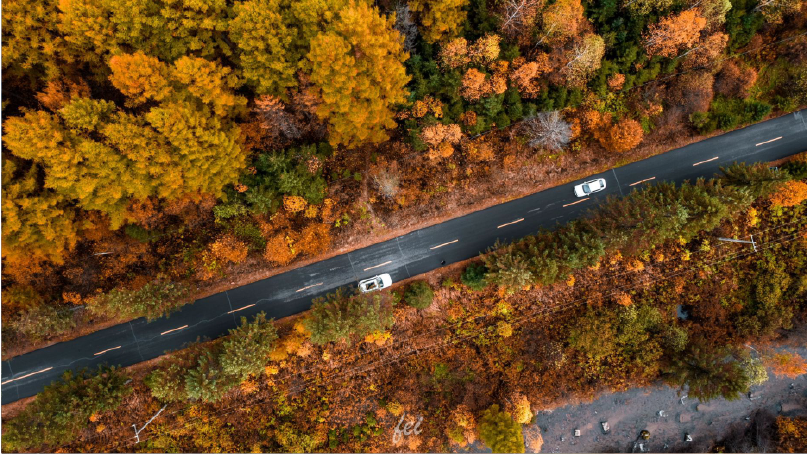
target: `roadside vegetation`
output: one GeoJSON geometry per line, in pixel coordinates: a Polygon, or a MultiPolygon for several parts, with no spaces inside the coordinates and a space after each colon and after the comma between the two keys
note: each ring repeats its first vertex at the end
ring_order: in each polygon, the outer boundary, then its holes
{"type": "MultiPolygon", "coordinates": [[[[453,275],[440,277],[437,271],[401,291],[368,296],[338,292],[314,304],[314,309],[291,321],[274,323],[259,315],[225,337],[167,356],[158,364],[132,372],[134,396],[102,406],[91,399],[78,401],[75,415],[95,415],[70,430],[72,442],[26,435],[37,412],[27,410],[4,424],[19,450],[223,451],[449,451],[479,440],[498,453],[540,449],[541,437],[521,432],[536,412],[570,398],[592,397],[605,388],[617,390],[663,381],[700,399],[736,398],[773,374],[794,377],[807,373],[807,361],[792,352],[772,349],[778,338],[803,335],[807,314],[807,224],[806,157],[802,155],[775,171],[764,165],[728,167],[722,176],[677,186],[663,184],[637,189],[624,198],[613,198],[578,221],[495,248],[453,275]],[[132,423],[146,421],[166,403],[169,410],[143,431],[138,445],[127,442],[132,423]],[[423,432],[393,441],[393,430],[402,418],[413,424],[421,416],[423,432]],[[744,244],[718,242],[719,237],[746,239],[753,234],[759,251],[744,244]]],[[[800,420],[781,420],[779,430],[782,449],[793,449],[803,437],[800,420]]],[[[29,407],[55,405],[65,398],[46,391],[29,407]]]]}
{"type": "MultiPolygon", "coordinates": [[[[587,175],[599,169],[645,157],[718,131],[726,131],[807,105],[807,49],[805,1],[645,0],[618,2],[507,0],[313,1],[266,0],[190,2],[100,0],[93,3],[11,0],[3,2],[3,303],[3,356],[7,357],[135,317],[157,317],[198,296],[266,276],[271,269],[318,257],[338,248],[357,247],[355,238],[373,239],[426,222],[587,175]]],[[[494,266],[491,285],[507,278],[510,289],[532,279],[518,269],[506,277],[494,266]]],[[[472,272],[461,279],[480,289],[485,282],[472,272]]],[[[567,272],[570,261],[542,278],[550,280],[567,272]]],[[[568,240],[597,234],[581,230],[568,231],[568,240]]],[[[577,258],[584,261],[602,253],[593,248],[577,258]]],[[[709,199],[711,188],[693,188],[709,199]]],[[[426,305],[424,293],[411,300],[426,305]]]]}

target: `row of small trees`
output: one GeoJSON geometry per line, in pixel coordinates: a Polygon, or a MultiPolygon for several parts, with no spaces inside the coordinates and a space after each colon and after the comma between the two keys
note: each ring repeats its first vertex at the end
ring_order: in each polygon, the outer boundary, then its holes
{"type": "Polygon", "coordinates": [[[680,238],[687,242],[703,230],[711,230],[734,211],[749,205],[752,200],[771,191],[777,185],[789,179],[785,172],[775,172],[762,165],[752,166],[734,165],[723,170],[724,178],[707,181],[702,180],[677,186],[672,183],[662,183],[634,192],[623,198],[612,198],[589,214],[586,218],[574,221],[552,232],[544,231],[507,245],[499,245],[483,257],[487,272],[485,279],[512,292],[533,284],[550,284],[566,278],[572,271],[588,266],[594,266],[607,251],[620,250],[624,256],[630,257],[644,251],[649,251],[671,239],[680,238]]]}
{"type": "Polygon", "coordinates": [[[278,337],[276,330],[271,320],[267,320],[264,313],[260,313],[249,323],[245,317],[241,317],[241,326],[232,330],[225,339],[201,350],[191,350],[178,358],[171,358],[164,361],[159,368],[150,374],[145,381],[154,396],[162,401],[169,402],[190,400],[217,401],[228,391],[238,385],[251,375],[258,375],[262,373],[278,337]]]}

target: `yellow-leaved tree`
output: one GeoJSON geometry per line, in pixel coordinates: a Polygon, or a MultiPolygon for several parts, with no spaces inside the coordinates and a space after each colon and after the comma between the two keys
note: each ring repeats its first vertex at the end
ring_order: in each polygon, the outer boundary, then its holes
{"type": "Polygon", "coordinates": [[[233,119],[245,108],[245,100],[235,95],[232,89],[236,83],[229,70],[201,58],[183,57],[171,66],[141,53],[113,57],[110,61],[112,84],[127,96],[127,104],[134,107],[149,101],[156,102],[153,106],[136,114],[121,112],[113,102],[76,96],[57,111],[27,111],[24,116],[8,118],[4,125],[6,146],[13,155],[33,162],[43,169],[44,188],[85,210],[97,210],[108,215],[114,230],[126,220],[127,207],[132,200],[141,200],[151,196],[172,200],[199,193],[221,195],[225,185],[236,181],[246,159],[239,146],[240,129],[233,119]]]}
{"type": "Polygon", "coordinates": [[[45,189],[37,182],[38,166],[33,163],[27,170],[11,160],[4,159],[2,175],[2,253],[6,266],[14,267],[14,263],[29,261],[35,258],[42,258],[56,262],[62,262],[64,253],[76,244],[79,224],[75,221],[75,211],[64,197],[51,190],[45,189]]]}
{"type": "Polygon", "coordinates": [[[408,3],[411,10],[417,13],[419,20],[422,25],[422,36],[427,42],[432,43],[446,39],[451,39],[459,34],[461,25],[465,21],[467,13],[463,9],[469,2],[469,0],[413,0],[408,3]]]}
{"type": "Polygon", "coordinates": [[[165,61],[174,61],[181,57],[190,55],[208,58],[230,55],[231,49],[225,35],[231,8],[226,0],[151,0],[147,1],[135,0],[62,0],[57,3],[60,10],[58,29],[73,49],[82,51],[83,58],[92,62],[105,62],[110,55],[116,55],[129,51],[141,51],[165,61]]]}
{"type": "Polygon", "coordinates": [[[311,80],[317,87],[323,102],[317,109],[317,115],[328,121],[331,145],[343,145],[352,148],[368,143],[378,143],[387,139],[386,129],[395,127],[393,105],[405,102],[407,93],[404,87],[408,80],[403,63],[409,56],[403,51],[401,34],[392,29],[393,21],[382,16],[376,8],[363,4],[352,4],[343,9],[326,31],[319,34],[311,41],[311,50],[308,55],[311,67],[311,80]]]}

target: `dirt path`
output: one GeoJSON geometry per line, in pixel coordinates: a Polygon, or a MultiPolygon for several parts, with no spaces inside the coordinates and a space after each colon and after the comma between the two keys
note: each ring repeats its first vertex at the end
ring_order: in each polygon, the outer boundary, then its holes
{"type": "MultiPolygon", "coordinates": [[[[725,438],[734,430],[744,431],[754,423],[754,416],[759,411],[773,415],[798,416],[807,415],[807,374],[795,379],[772,377],[765,384],[752,388],[750,395],[734,401],[719,399],[703,403],[695,399],[680,399],[678,391],[665,385],[604,394],[591,403],[566,406],[537,413],[536,424],[525,426],[525,435],[540,428],[544,442],[542,452],[633,452],[640,452],[640,446],[634,444],[642,430],[650,431],[650,440],[642,440],[644,452],[706,452],[718,441],[725,438]],[[608,422],[609,432],[604,432],[601,422],[608,422]],[[580,430],[580,437],[574,437],[575,428],[580,430]],[[691,434],[692,442],[686,442],[686,434],[691,434]]],[[[801,348],[797,351],[803,355],[807,354],[807,348],[801,348]]]]}

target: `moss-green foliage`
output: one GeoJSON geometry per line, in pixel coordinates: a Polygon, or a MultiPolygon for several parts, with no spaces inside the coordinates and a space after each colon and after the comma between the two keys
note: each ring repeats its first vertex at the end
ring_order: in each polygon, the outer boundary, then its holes
{"type": "Polygon", "coordinates": [[[249,323],[245,317],[241,317],[241,324],[238,328],[230,330],[228,336],[220,343],[212,345],[200,352],[189,352],[191,357],[168,360],[146,377],[145,383],[151,390],[154,397],[165,402],[183,401],[188,399],[212,402],[221,399],[227,391],[238,385],[249,376],[260,374],[267,361],[267,357],[275,347],[277,333],[272,321],[266,319],[265,313],[261,312],[249,323]]]}
{"type": "Polygon", "coordinates": [[[572,271],[593,265],[603,256],[605,250],[618,249],[626,256],[634,256],[651,250],[672,239],[689,241],[703,231],[712,230],[735,211],[748,206],[755,198],[766,195],[791,176],[785,171],[773,171],[762,165],[750,166],[739,164],[722,169],[725,177],[706,181],[702,180],[677,186],[672,183],[662,183],[638,190],[623,198],[612,197],[590,213],[587,218],[569,223],[553,232],[542,232],[504,246],[498,245],[482,258],[488,270],[487,281],[513,291],[534,284],[551,284],[565,278],[572,271]]]}
{"type": "Polygon", "coordinates": [[[185,376],[185,391],[188,399],[195,400],[201,400],[207,402],[214,402],[222,398],[226,392],[239,384],[236,377],[225,373],[221,364],[220,358],[216,351],[206,351],[197,358],[196,367],[189,370],[185,376]]]}
{"type": "Polygon", "coordinates": [[[315,344],[325,344],[329,342],[345,341],[350,343],[353,336],[361,338],[373,332],[384,331],[391,327],[394,321],[391,302],[386,295],[371,295],[359,294],[349,295],[343,288],[339,288],[333,293],[315,300],[310,315],[305,322],[307,328],[311,333],[311,342],[315,344]]]}
{"type": "Polygon", "coordinates": [[[757,262],[757,270],[754,281],[754,290],[749,303],[737,321],[738,328],[743,335],[756,337],[765,336],[773,336],[777,330],[792,328],[792,320],[794,316],[794,309],[789,302],[799,294],[798,282],[791,278],[791,272],[798,274],[799,268],[804,269],[797,261],[790,263],[777,262],[775,255],[770,251],[765,251],[762,257],[757,262]]]}
{"type": "Polygon", "coordinates": [[[430,306],[434,297],[433,291],[430,285],[425,281],[416,281],[409,285],[404,295],[404,299],[407,304],[418,309],[424,309],[430,306]]]}
{"type": "Polygon", "coordinates": [[[749,193],[752,198],[764,197],[768,195],[780,185],[792,178],[788,173],[771,169],[769,166],[763,163],[752,165],[740,164],[736,163],[726,167],[721,167],[725,184],[749,193]]]}
{"type": "Polygon", "coordinates": [[[94,313],[107,316],[127,318],[134,318],[144,316],[149,320],[158,318],[168,313],[180,305],[182,299],[188,295],[188,288],[185,284],[161,281],[153,281],[136,290],[120,289],[116,288],[105,294],[95,298],[89,306],[90,310],[94,313]]]}
{"type": "Polygon", "coordinates": [[[29,310],[22,311],[4,320],[2,324],[2,330],[3,344],[16,341],[38,341],[64,333],[74,328],[75,324],[72,311],[65,308],[58,308],[47,305],[38,305],[29,310]]]}
{"type": "Polygon", "coordinates": [[[710,230],[730,214],[732,208],[750,203],[750,199],[743,193],[714,181],[707,182],[699,180],[694,184],[686,183],[678,187],[671,183],[661,183],[640,191],[634,191],[626,198],[611,198],[604,204],[596,209],[594,226],[602,238],[606,238],[610,246],[620,248],[625,255],[634,255],[640,251],[650,250],[668,240],[680,237],[689,240],[702,230],[710,230]]]}
{"type": "MultiPolygon", "coordinates": [[[[344,445],[355,443],[366,443],[369,439],[384,434],[384,428],[380,426],[375,416],[371,413],[366,413],[364,422],[350,427],[331,429],[328,433],[328,446],[333,451],[349,451],[352,449],[345,449],[344,445]],[[336,449],[341,445],[343,445],[342,449],[336,449]]],[[[305,452],[297,450],[296,452],[305,452]]]]}
{"type": "Polygon", "coordinates": [[[487,271],[486,266],[482,263],[468,265],[462,275],[461,280],[463,284],[472,290],[476,291],[480,291],[486,288],[489,285],[486,279],[487,271]]]}
{"type": "Polygon", "coordinates": [[[760,12],[754,11],[759,2],[752,0],[731,0],[732,8],[727,12],[725,25],[727,34],[729,35],[729,50],[734,51],[747,45],[763,24],[764,20],[763,16],[760,12]]]}
{"type": "Polygon", "coordinates": [[[692,398],[697,398],[704,401],[720,397],[730,400],[738,399],[749,388],[750,380],[741,364],[728,348],[708,346],[704,341],[690,342],[688,347],[683,353],[673,356],[666,377],[668,381],[676,385],[688,387],[688,395],[692,398]]]}
{"type": "Polygon", "coordinates": [[[274,213],[282,204],[282,196],[287,195],[304,197],[309,204],[319,204],[324,200],[327,186],[320,164],[313,173],[308,163],[315,160],[320,162],[332,153],[332,149],[326,142],[315,145],[308,145],[283,151],[260,153],[250,165],[256,169],[256,174],[248,172],[241,176],[241,183],[248,188],[246,192],[240,193],[231,188],[228,192],[228,203],[214,207],[217,220],[223,220],[237,217],[247,213],[258,214],[274,213]]]}
{"type": "Polygon", "coordinates": [[[495,453],[524,453],[525,449],[522,430],[522,426],[513,420],[510,414],[500,410],[498,405],[494,404],[483,412],[478,423],[478,429],[480,440],[495,453]]]}
{"type": "Polygon", "coordinates": [[[144,379],[144,383],[149,387],[153,396],[157,399],[163,402],[174,402],[186,400],[185,383],[183,377],[188,372],[186,368],[176,362],[168,362],[152,372],[144,379]]]}
{"type": "Polygon", "coordinates": [[[658,370],[658,364],[664,349],[665,327],[669,325],[663,318],[659,310],[649,305],[643,304],[604,310],[589,309],[585,314],[573,322],[568,339],[569,345],[584,355],[587,361],[594,365],[608,359],[613,363],[620,363],[639,371],[641,375],[652,377],[658,370]]]}
{"type": "Polygon", "coordinates": [[[706,134],[718,129],[726,130],[730,130],[750,123],[759,122],[771,112],[772,108],[770,104],[761,101],[751,100],[734,99],[718,96],[712,103],[708,112],[697,112],[691,116],[691,120],[693,124],[701,133],[706,134]]]}
{"type": "Polygon", "coordinates": [[[513,243],[483,257],[488,270],[487,281],[514,290],[536,283],[549,284],[568,276],[569,272],[581,267],[594,265],[604,253],[604,242],[595,232],[591,224],[585,221],[574,221],[555,232],[542,232],[536,235],[527,237],[518,243],[513,243]]]}
{"type": "Polygon", "coordinates": [[[225,374],[236,376],[242,381],[250,375],[259,375],[264,367],[268,356],[274,348],[278,337],[277,332],[272,321],[266,319],[265,313],[261,312],[256,316],[252,322],[248,324],[245,317],[241,317],[241,326],[231,331],[229,337],[222,344],[220,353],[222,369],[225,374]]]}
{"type": "Polygon", "coordinates": [[[47,386],[17,417],[3,423],[3,451],[35,450],[44,446],[54,446],[70,441],[87,425],[89,417],[93,414],[117,409],[124,397],[131,393],[132,388],[126,385],[128,377],[115,368],[101,368],[95,373],[88,373],[85,369],[77,372],[68,371],[63,374],[61,379],[47,386]]]}

